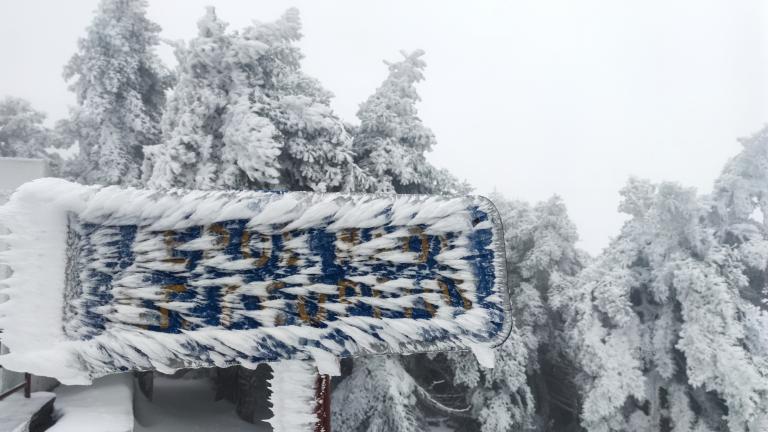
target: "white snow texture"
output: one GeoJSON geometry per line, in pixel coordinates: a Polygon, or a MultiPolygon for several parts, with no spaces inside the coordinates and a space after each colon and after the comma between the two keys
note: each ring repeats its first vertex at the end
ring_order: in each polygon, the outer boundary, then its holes
{"type": "MultiPolygon", "coordinates": [[[[448,198],[411,195],[362,195],[246,192],[156,191],[80,185],[57,179],[41,179],[22,186],[0,210],[0,215],[12,233],[4,238],[10,249],[1,253],[0,260],[13,268],[13,275],[0,283],[1,292],[10,298],[0,306],[0,326],[4,343],[12,352],[0,357],[0,364],[9,369],[54,377],[67,384],[89,383],[93,378],[125,370],[155,370],[168,373],[180,368],[240,365],[253,368],[260,361],[316,359],[324,371],[334,373],[338,368],[332,356],[465,349],[481,353],[505,340],[511,328],[501,228],[493,204],[481,197],[448,198]],[[386,225],[425,227],[426,234],[454,233],[451,241],[461,244],[475,230],[491,230],[493,237],[489,248],[494,250],[492,294],[480,299],[475,291],[475,275],[462,257],[467,250],[456,245],[435,257],[450,269],[446,275],[462,282],[456,285],[465,301],[463,308],[444,303],[436,281],[422,281],[420,295],[436,307],[431,319],[419,319],[345,315],[340,303],[326,304],[339,317],[323,326],[274,324],[274,310],[280,311],[280,300],[256,310],[232,309],[231,314],[248,314],[262,320],[262,327],[232,330],[223,325],[169,333],[148,330],[145,325],[136,325],[142,300],[158,298],[161,288],[139,283],[143,274],[132,264],[110,288],[113,298],[125,297],[126,290],[136,301],[96,309],[106,322],[102,332],[86,336],[78,318],[67,314],[74,304],[65,289],[68,218],[74,214],[79,221],[103,226],[138,225],[140,232],[161,232],[243,218],[254,232],[275,233],[321,226],[329,232],[386,225]],[[468,209],[474,205],[489,215],[489,221],[473,226],[468,209]],[[440,334],[438,341],[424,345],[425,334],[440,334]],[[290,347],[275,354],[275,345],[290,347]],[[264,357],[267,350],[278,357],[264,357]]],[[[382,296],[359,296],[352,300],[365,303],[377,310],[401,310],[413,307],[416,295],[385,296],[393,292],[408,293],[414,282],[404,276],[384,282],[364,275],[356,276],[355,283],[368,285],[382,296]]],[[[386,235],[349,247],[345,259],[355,262],[372,259],[392,265],[415,261],[414,252],[378,252],[389,239],[386,235]]],[[[282,289],[293,296],[318,295],[339,288],[311,282],[319,267],[303,265],[302,272],[282,279],[282,289]]],[[[221,296],[221,305],[235,305],[239,290],[254,295],[259,289],[256,283],[238,285],[236,280],[221,281],[201,278],[196,283],[235,287],[221,296]]],[[[206,261],[225,270],[244,264],[233,261],[218,263],[214,255],[206,261]]],[[[194,249],[207,241],[203,236],[178,247],[194,249]]],[[[347,246],[337,235],[337,252],[347,246]]],[[[133,251],[149,246],[136,240],[133,251]]],[[[182,305],[164,304],[168,309],[182,305]]]]}

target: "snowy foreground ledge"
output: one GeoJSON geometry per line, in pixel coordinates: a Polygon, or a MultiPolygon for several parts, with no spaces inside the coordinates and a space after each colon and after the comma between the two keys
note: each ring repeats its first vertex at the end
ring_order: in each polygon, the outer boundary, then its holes
{"type": "Polygon", "coordinates": [[[25,398],[23,394],[17,392],[0,401],[0,431],[9,432],[27,432],[30,430],[43,430],[51,423],[55,394],[47,392],[36,392],[31,394],[30,398],[25,398]]]}
{"type": "Polygon", "coordinates": [[[134,432],[134,414],[133,410],[134,386],[131,374],[123,374],[101,378],[90,386],[63,386],[56,389],[56,408],[60,418],[47,432],[134,432]]]}
{"type": "Polygon", "coordinates": [[[258,363],[291,359],[316,361],[322,373],[335,373],[338,357],[385,353],[404,353],[471,348],[485,364],[493,362],[488,353],[505,339],[511,329],[500,220],[491,202],[481,197],[451,197],[245,192],[158,191],[83,186],[56,179],[41,179],[22,186],[0,210],[0,216],[11,233],[4,239],[10,248],[0,256],[14,271],[0,286],[9,299],[0,306],[3,341],[13,352],[0,358],[3,367],[56,378],[65,383],[87,383],[95,377],[128,370],[157,370],[168,374],[180,368],[240,365],[253,368],[258,363]]]}

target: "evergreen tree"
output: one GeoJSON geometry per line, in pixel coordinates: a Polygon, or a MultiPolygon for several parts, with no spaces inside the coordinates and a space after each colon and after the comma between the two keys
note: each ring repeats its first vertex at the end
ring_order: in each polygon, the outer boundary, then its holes
{"type": "Polygon", "coordinates": [[[433,132],[423,124],[417,114],[416,103],[421,101],[414,85],[424,79],[423,72],[426,64],[422,58],[424,51],[417,50],[409,54],[403,52],[404,59],[394,63],[385,62],[389,69],[389,75],[378,89],[361,105],[357,114],[360,124],[355,134],[354,143],[357,163],[376,181],[370,185],[370,191],[406,193],[445,193],[466,191],[467,186],[459,184],[447,171],[437,169],[427,162],[425,154],[437,143],[433,132]]]}
{"type": "Polygon", "coordinates": [[[425,416],[418,405],[419,397],[423,398],[426,394],[423,390],[405,370],[396,356],[375,356],[358,360],[351,374],[338,386],[333,395],[332,411],[333,430],[356,432],[417,432],[426,430],[425,416]]]}
{"type": "Polygon", "coordinates": [[[160,27],[146,17],[147,2],[143,0],[102,0],[84,38],[80,39],[77,52],[65,67],[64,75],[67,80],[73,80],[69,88],[76,94],[78,106],[73,110],[72,119],[79,143],[80,154],[70,171],[76,173],[76,180],[88,183],[119,184],[133,184],[139,180],[143,146],[157,143],[159,139],[159,122],[165,100],[165,91],[170,83],[169,76],[153,50],[159,42],[160,27]]]}
{"type": "Polygon", "coordinates": [[[364,177],[353,161],[350,138],[340,121],[330,109],[330,94],[315,80],[305,75],[300,68],[301,52],[295,44],[301,36],[298,10],[290,9],[274,23],[255,23],[239,32],[226,32],[227,24],[218,19],[213,8],[209,8],[205,17],[198,23],[199,35],[186,46],[178,44],[176,53],[179,64],[179,80],[163,120],[164,144],[148,149],[145,164],[145,182],[154,187],[182,186],[204,189],[217,188],[312,190],[352,190],[364,177]]]}
{"type": "Polygon", "coordinates": [[[712,198],[713,210],[713,222],[716,226],[718,241],[731,247],[740,263],[744,266],[748,283],[739,287],[742,296],[753,304],[764,309],[768,306],[768,246],[768,190],[768,126],[764,128],[749,138],[741,140],[743,150],[727,163],[716,182],[712,198]]]}
{"type": "MultiPolygon", "coordinates": [[[[618,237],[595,262],[582,272],[578,287],[563,294],[559,301],[568,316],[570,344],[579,366],[584,401],[581,423],[590,431],[626,430],[693,431],[755,431],[768,429],[768,314],[742,293],[750,286],[751,271],[743,254],[729,241],[734,225],[722,222],[742,222],[747,208],[759,206],[759,200],[748,198],[755,189],[743,189],[752,163],[743,157],[755,149],[748,146],[746,152],[730,164],[720,181],[714,202],[697,196],[695,191],[669,183],[656,184],[634,179],[622,190],[623,200],[620,209],[631,216],[618,237]]],[[[764,230],[752,230],[756,237],[766,238],[764,230]]],[[[763,270],[766,266],[766,254],[757,260],[763,270]]]]}
{"type": "Polygon", "coordinates": [[[31,104],[24,99],[12,97],[5,97],[0,102],[0,157],[34,158],[46,160],[53,173],[57,173],[61,164],[61,158],[56,154],[48,151],[49,149],[62,147],[65,141],[57,129],[49,129],[43,123],[45,119],[45,114],[32,108],[31,104]]]}
{"type": "Polygon", "coordinates": [[[182,187],[202,189],[263,187],[275,184],[278,178],[277,161],[281,144],[276,138],[278,132],[271,123],[256,111],[261,103],[249,100],[251,90],[248,86],[246,67],[256,64],[257,59],[269,48],[261,44],[248,41],[238,35],[226,34],[227,25],[217,17],[213,8],[209,7],[205,15],[198,23],[199,35],[187,45],[179,43],[176,48],[178,82],[170,99],[163,121],[163,143],[147,149],[145,162],[144,179],[152,187],[182,187]]]}
{"type": "Polygon", "coordinates": [[[352,150],[352,138],[345,126],[330,109],[330,99],[332,94],[321,87],[318,81],[298,72],[292,76],[283,89],[284,93],[271,116],[285,140],[285,146],[280,157],[281,169],[281,184],[291,190],[338,191],[369,190],[374,180],[355,163],[352,150]]]}

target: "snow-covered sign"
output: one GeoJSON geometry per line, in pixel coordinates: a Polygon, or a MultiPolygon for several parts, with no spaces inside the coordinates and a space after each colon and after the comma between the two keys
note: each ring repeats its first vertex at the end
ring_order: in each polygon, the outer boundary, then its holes
{"type": "Polygon", "coordinates": [[[183,368],[255,364],[290,359],[313,359],[321,365],[339,357],[386,353],[408,353],[454,349],[473,349],[480,354],[501,343],[511,330],[501,221],[492,203],[481,197],[451,197],[248,192],[157,191],[84,186],[53,179],[42,179],[23,185],[0,211],[12,233],[7,240],[11,249],[2,256],[14,271],[3,290],[11,299],[0,307],[2,336],[13,352],[0,358],[5,367],[53,377],[68,383],[86,382],[97,376],[128,370],[156,370],[167,372],[183,368]]]}

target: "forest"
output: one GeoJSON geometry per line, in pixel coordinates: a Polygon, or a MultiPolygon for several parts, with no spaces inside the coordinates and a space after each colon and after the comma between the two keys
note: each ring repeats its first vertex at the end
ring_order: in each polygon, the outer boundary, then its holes
{"type": "MultiPolygon", "coordinates": [[[[334,379],[332,398],[334,431],[404,432],[424,431],[436,418],[451,430],[493,432],[526,431],[768,431],[768,220],[768,128],[757,125],[755,134],[741,139],[741,152],[726,162],[710,191],[699,191],[678,183],[629,178],[621,192],[620,211],[628,218],[603,252],[594,257],[577,248],[578,232],[559,196],[533,204],[497,194],[490,196],[503,217],[509,286],[514,312],[514,331],[497,352],[494,368],[483,368],[469,352],[359,358],[343,361],[342,376],[334,379]]],[[[474,186],[429,163],[428,153],[440,143],[418,115],[418,84],[425,79],[424,51],[405,51],[382,67],[382,83],[359,107],[356,119],[342,119],[331,109],[332,92],[302,70],[302,25],[298,9],[288,9],[278,20],[232,29],[209,7],[197,23],[197,37],[174,43],[176,66],[164,65],[156,51],[162,40],[161,28],[147,17],[147,0],[103,0],[70,61],[63,67],[63,77],[78,100],[67,118],[48,126],[45,114],[23,99],[7,96],[0,100],[0,157],[46,159],[54,175],[85,184],[116,185],[156,189],[257,190],[417,194],[472,194],[474,186]]],[[[220,396],[236,404],[239,417],[256,422],[269,370],[237,367],[207,373],[220,396]]]]}

